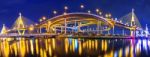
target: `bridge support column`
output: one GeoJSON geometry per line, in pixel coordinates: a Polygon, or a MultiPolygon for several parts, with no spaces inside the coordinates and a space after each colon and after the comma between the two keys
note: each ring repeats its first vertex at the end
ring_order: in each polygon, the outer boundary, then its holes
{"type": "Polygon", "coordinates": [[[37,33],[40,33],[40,28],[38,28],[37,31],[37,33]]]}
{"type": "Polygon", "coordinates": [[[67,21],[65,17],[65,34],[64,32],[65,36],[67,32],[67,27],[66,29],[67,25],[67,21]]]}
{"type": "Polygon", "coordinates": [[[42,28],[40,28],[40,33],[42,33],[42,28]]]}
{"type": "Polygon", "coordinates": [[[48,21],[46,28],[47,33],[48,33],[52,32],[49,30],[51,30],[51,26],[49,25],[51,25],[51,21],[48,21]]]}
{"type": "Polygon", "coordinates": [[[49,33],[49,26],[46,26],[46,33],[49,33]]]}
{"type": "Polygon", "coordinates": [[[38,33],[41,33],[41,27],[38,29],[38,33]]]}
{"type": "Polygon", "coordinates": [[[134,37],[135,35],[135,30],[130,30],[130,36],[134,37]]]}
{"type": "Polygon", "coordinates": [[[125,36],[125,32],[123,28],[122,33],[122,35],[125,36]]]}
{"type": "Polygon", "coordinates": [[[97,31],[96,31],[98,35],[101,34],[101,28],[100,30],[101,24],[100,20],[98,20],[97,25],[97,31]]]}
{"type": "Polygon", "coordinates": [[[133,31],[130,31],[130,36],[134,36],[133,31]]]}
{"type": "Polygon", "coordinates": [[[78,26],[78,32],[81,32],[80,26],[81,24],[79,21],[78,26]]]}
{"type": "Polygon", "coordinates": [[[100,26],[99,30],[100,34],[103,34],[102,27],[102,23],[101,20],[99,26],[100,24],[99,28],[100,26]]]}
{"type": "Polygon", "coordinates": [[[113,26],[113,34],[112,34],[113,36],[115,32],[114,29],[115,31],[115,26],[113,26]]]}
{"type": "Polygon", "coordinates": [[[108,30],[108,36],[110,34],[110,30],[108,30]]]}
{"type": "Polygon", "coordinates": [[[97,21],[97,26],[96,31],[98,36],[100,33],[99,24],[99,20],[97,20],[98,22],[97,21]]]}

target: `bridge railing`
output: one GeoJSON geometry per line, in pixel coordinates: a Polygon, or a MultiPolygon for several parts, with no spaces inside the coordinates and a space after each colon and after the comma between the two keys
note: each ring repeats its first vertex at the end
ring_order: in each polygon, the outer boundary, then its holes
{"type": "Polygon", "coordinates": [[[20,35],[15,33],[12,33],[8,34],[0,34],[0,37],[11,37],[24,36],[48,36],[57,35],[55,34],[49,34],[45,33],[37,34],[28,34],[20,35]]]}

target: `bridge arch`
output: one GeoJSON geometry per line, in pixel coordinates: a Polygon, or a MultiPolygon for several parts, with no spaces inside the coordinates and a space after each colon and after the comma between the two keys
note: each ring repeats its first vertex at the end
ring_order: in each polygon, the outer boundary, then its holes
{"type": "Polygon", "coordinates": [[[100,23],[98,22],[103,23],[100,25],[103,25],[107,27],[106,29],[103,29],[103,31],[107,31],[111,29],[111,28],[115,25],[110,22],[106,20],[108,19],[94,14],[84,13],[66,13],[68,14],[64,14],[56,16],[47,20],[40,23],[39,26],[41,28],[46,28],[47,31],[54,30],[55,30],[56,27],[64,27],[65,25],[65,21],[66,19],[66,23],[69,24],[77,22],[79,26],[79,24],[81,24],[80,27],[94,25],[94,24],[97,25],[100,23]],[[85,23],[87,24],[82,24],[85,23]]]}

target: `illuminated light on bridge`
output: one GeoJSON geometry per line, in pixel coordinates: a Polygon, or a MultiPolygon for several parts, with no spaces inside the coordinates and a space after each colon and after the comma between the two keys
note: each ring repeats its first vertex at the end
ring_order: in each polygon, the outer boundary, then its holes
{"type": "Polygon", "coordinates": [[[38,20],[41,22],[44,20],[40,19],[38,20]]]}
{"type": "Polygon", "coordinates": [[[29,30],[29,31],[33,31],[34,29],[34,25],[30,25],[29,30]]]}
{"type": "Polygon", "coordinates": [[[67,12],[62,13],[65,15],[67,15],[67,12]]]}
{"type": "Polygon", "coordinates": [[[145,29],[141,29],[137,31],[136,32],[136,36],[139,37],[149,37],[150,33],[149,35],[149,30],[147,25],[146,23],[145,29]]]}
{"type": "Polygon", "coordinates": [[[81,3],[80,8],[83,9],[84,7],[83,3],[82,5],[81,3]]]}
{"type": "Polygon", "coordinates": [[[111,14],[109,13],[110,14],[106,14],[105,17],[107,18],[111,18],[111,14]]]}
{"type": "Polygon", "coordinates": [[[98,9],[96,9],[97,14],[99,12],[101,11],[98,9]]]}
{"type": "Polygon", "coordinates": [[[99,12],[100,17],[102,14],[102,12],[99,12]]]}
{"type": "Polygon", "coordinates": [[[54,9],[53,14],[57,14],[57,11],[55,10],[54,9]]]}
{"type": "Polygon", "coordinates": [[[44,20],[46,20],[46,17],[44,16],[41,18],[44,20]]]}
{"type": "Polygon", "coordinates": [[[89,15],[91,12],[89,9],[88,11],[89,15]]]}
{"type": "Polygon", "coordinates": [[[100,9],[97,8],[96,11],[97,14],[101,16],[102,15],[102,11],[101,13],[100,9]]]}
{"type": "Polygon", "coordinates": [[[68,10],[68,7],[66,6],[63,8],[66,10],[68,10]]]}

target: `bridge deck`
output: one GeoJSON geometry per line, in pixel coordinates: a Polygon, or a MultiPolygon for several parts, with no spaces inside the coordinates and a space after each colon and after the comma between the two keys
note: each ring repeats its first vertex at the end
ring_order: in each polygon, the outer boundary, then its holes
{"type": "Polygon", "coordinates": [[[44,34],[26,34],[22,35],[16,34],[2,34],[1,33],[0,38],[11,37],[40,37],[45,36],[52,37],[57,35],[55,34],[48,34],[42,33],[44,34]]]}

